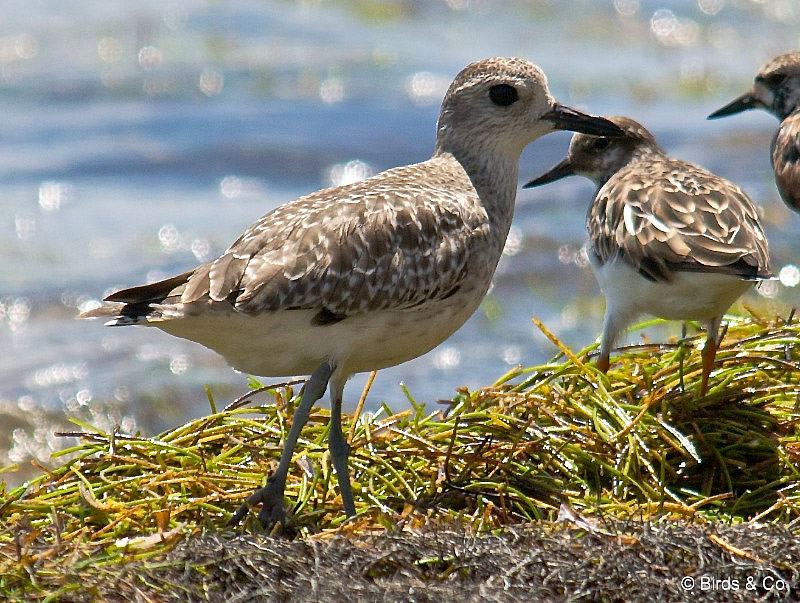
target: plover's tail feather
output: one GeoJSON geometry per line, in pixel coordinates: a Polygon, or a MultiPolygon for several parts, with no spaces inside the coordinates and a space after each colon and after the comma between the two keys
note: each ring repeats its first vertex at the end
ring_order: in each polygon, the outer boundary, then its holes
{"type": "Polygon", "coordinates": [[[192,270],[170,278],[144,285],[129,288],[118,291],[106,297],[104,301],[115,302],[122,302],[126,304],[147,304],[164,302],[165,298],[176,295],[180,297],[182,287],[189,279],[195,271],[192,270]]]}
{"type": "Polygon", "coordinates": [[[164,308],[170,306],[172,302],[179,302],[181,293],[193,271],[189,271],[164,280],[145,285],[133,287],[115,292],[105,298],[104,302],[112,302],[88,310],[82,313],[77,317],[82,319],[95,318],[111,318],[105,325],[110,326],[123,326],[146,323],[161,320],[164,308]]]}

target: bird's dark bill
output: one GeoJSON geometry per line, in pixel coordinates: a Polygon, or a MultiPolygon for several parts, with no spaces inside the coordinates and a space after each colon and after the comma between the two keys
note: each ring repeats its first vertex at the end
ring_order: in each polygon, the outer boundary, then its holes
{"type": "Polygon", "coordinates": [[[556,103],[552,110],[541,117],[551,122],[556,129],[573,131],[595,136],[607,136],[616,137],[623,136],[624,132],[614,123],[604,118],[586,114],[569,107],[556,103]]]}
{"type": "Polygon", "coordinates": [[[545,173],[524,185],[523,188],[531,188],[552,182],[574,174],[574,169],[568,159],[565,159],[545,173]]]}
{"type": "Polygon", "coordinates": [[[738,113],[755,108],[756,104],[755,98],[748,92],[738,97],[723,107],[708,115],[707,119],[714,119],[738,113]]]}

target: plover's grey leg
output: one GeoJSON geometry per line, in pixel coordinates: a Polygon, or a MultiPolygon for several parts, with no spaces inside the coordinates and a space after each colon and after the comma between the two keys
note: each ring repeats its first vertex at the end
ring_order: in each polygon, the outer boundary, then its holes
{"type": "MultiPolygon", "coordinates": [[[[300,403],[294,413],[291,427],[286,439],[277,470],[269,477],[266,485],[253,493],[240,507],[228,522],[229,527],[238,524],[252,506],[260,502],[262,506],[258,516],[260,522],[265,528],[269,528],[279,522],[285,525],[286,521],[286,512],[284,502],[284,489],[293,453],[301,431],[309,417],[310,411],[316,401],[323,396],[327,387],[333,368],[327,360],[315,370],[306,384],[300,403]]],[[[341,392],[343,388],[340,385],[338,397],[341,401],[341,392]]]]}
{"type": "Polygon", "coordinates": [[[344,381],[334,379],[331,384],[331,406],[330,427],[328,442],[332,462],[336,472],[345,512],[350,517],[355,516],[356,513],[349,475],[348,464],[348,459],[350,448],[344,437],[341,422],[341,415],[344,381]]]}
{"type": "Polygon", "coordinates": [[[685,321],[681,323],[681,333],[679,347],[680,351],[679,362],[679,386],[681,392],[685,392],[684,375],[685,347],[687,335],[687,324],[685,321]]]}
{"type": "Polygon", "coordinates": [[[619,334],[623,331],[630,321],[628,317],[619,313],[613,312],[608,301],[604,319],[598,358],[596,362],[597,367],[602,373],[607,373],[610,367],[610,353],[619,334]]]}

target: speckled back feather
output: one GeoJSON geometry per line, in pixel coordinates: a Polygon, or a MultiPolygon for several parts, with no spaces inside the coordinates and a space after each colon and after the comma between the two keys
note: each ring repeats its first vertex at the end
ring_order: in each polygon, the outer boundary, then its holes
{"type": "Polygon", "coordinates": [[[772,141],[771,150],[771,158],[777,186],[784,203],[796,211],[800,212],[800,107],[782,122],[772,141]]]}
{"type": "Polygon", "coordinates": [[[592,249],[602,264],[622,253],[626,261],[652,280],[670,280],[674,270],[727,272],[745,278],[770,277],[767,240],[760,225],[757,209],[739,187],[691,163],[654,154],[621,168],[598,192],[586,218],[592,249]]]}
{"type": "Polygon", "coordinates": [[[587,176],[599,186],[587,213],[586,223],[592,252],[600,265],[620,257],[651,281],[670,281],[674,271],[729,273],[745,279],[770,277],[767,239],[760,224],[756,207],[738,186],[694,164],[668,157],[650,132],[639,122],[624,116],[609,116],[610,120],[622,129],[626,136],[615,138],[601,138],[577,134],[573,135],[565,165],[569,165],[569,172],[587,176]]]}
{"type": "Polygon", "coordinates": [[[229,303],[242,313],[276,312],[287,309],[317,309],[339,317],[380,309],[409,307],[452,294],[463,278],[472,248],[470,240],[486,242],[490,231],[485,211],[480,206],[476,195],[465,186],[469,182],[453,177],[451,165],[437,172],[436,160],[390,170],[376,177],[338,188],[334,194],[324,189],[277,208],[257,221],[218,258],[169,281],[169,291],[162,282],[121,291],[107,299],[132,304],[151,303],[229,303]]]}

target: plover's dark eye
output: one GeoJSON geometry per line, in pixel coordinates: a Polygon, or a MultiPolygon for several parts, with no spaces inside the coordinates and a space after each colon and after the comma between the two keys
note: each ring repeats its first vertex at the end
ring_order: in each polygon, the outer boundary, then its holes
{"type": "Polygon", "coordinates": [[[771,88],[775,88],[781,85],[785,80],[787,76],[786,74],[775,73],[763,77],[761,80],[764,84],[771,88]]]}
{"type": "Polygon", "coordinates": [[[611,143],[611,139],[606,137],[597,137],[591,142],[590,148],[594,151],[600,151],[608,148],[611,143]]]}
{"type": "Polygon", "coordinates": [[[515,102],[518,98],[518,94],[516,90],[513,86],[506,84],[497,84],[499,85],[492,86],[489,91],[489,97],[494,104],[501,106],[508,106],[515,102]]]}

